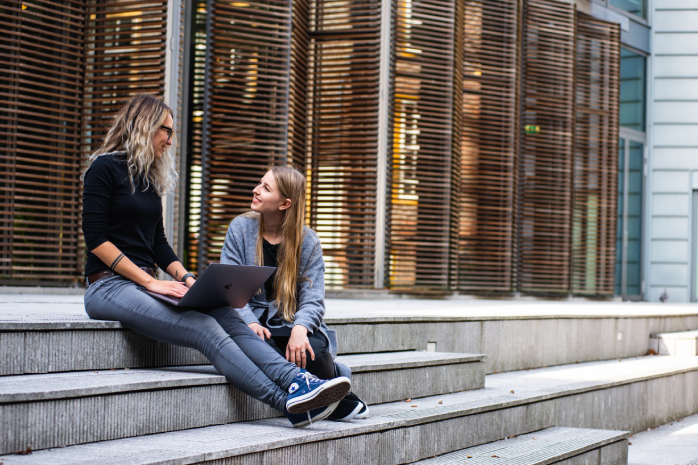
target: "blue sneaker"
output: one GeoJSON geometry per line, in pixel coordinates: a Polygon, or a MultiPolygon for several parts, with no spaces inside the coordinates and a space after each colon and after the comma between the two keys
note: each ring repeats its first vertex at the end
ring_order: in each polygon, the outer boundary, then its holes
{"type": "Polygon", "coordinates": [[[319,408],[306,412],[298,414],[292,414],[286,411],[286,416],[293,426],[295,428],[303,428],[311,424],[322,420],[330,416],[335,410],[339,403],[339,401],[328,406],[319,408]]]}
{"type": "Polygon", "coordinates": [[[356,395],[350,392],[348,395],[339,402],[337,407],[329,417],[330,420],[337,421],[350,421],[354,419],[360,419],[367,418],[369,413],[368,406],[356,395]]]}
{"type": "Polygon", "coordinates": [[[338,402],[345,397],[351,388],[351,381],[346,377],[338,377],[331,380],[322,380],[303,369],[301,369],[292,382],[288,389],[288,395],[286,403],[286,408],[290,414],[299,414],[338,402]]]}

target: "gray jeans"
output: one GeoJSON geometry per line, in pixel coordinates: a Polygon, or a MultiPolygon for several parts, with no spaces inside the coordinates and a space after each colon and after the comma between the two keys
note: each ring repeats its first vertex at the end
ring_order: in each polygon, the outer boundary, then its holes
{"type": "Polygon", "coordinates": [[[87,314],[93,319],[118,321],[125,327],[155,340],[200,351],[227,380],[242,392],[271,406],[280,412],[284,411],[287,394],[286,390],[299,370],[297,366],[287,361],[250,329],[239,316],[237,311],[229,306],[208,310],[196,310],[176,307],[160,301],[140,291],[134,282],[119,276],[98,280],[87,288],[84,301],[87,314]]]}

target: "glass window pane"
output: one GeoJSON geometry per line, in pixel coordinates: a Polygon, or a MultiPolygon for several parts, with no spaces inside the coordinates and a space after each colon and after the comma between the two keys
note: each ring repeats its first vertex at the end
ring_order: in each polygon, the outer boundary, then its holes
{"type": "Polygon", "coordinates": [[[623,233],[624,178],[624,165],[625,139],[619,139],[619,154],[618,158],[619,162],[618,173],[618,185],[617,208],[617,232],[616,255],[615,282],[615,295],[622,295],[621,283],[622,275],[622,255],[623,233]]]}
{"type": "Polygon", "coordinates": [[[639,131],[645,131],[645,86],[646,58],[640,55],[625,49],[621,49],[620,86],[620,125],[626,127],[639,131]]]}
{"type": "Polygon", "coordinates": [[[626,274],[626,296],[639,296],[641,292],[641,247],[642,211],[643,165],[643,144],[631,140],[629,147],[627,193],[628,197],[627,206],[627,254],[625,258],[626,274]]]}
{"type": "Polygon", "coordinates": [[[646,0],[610,0],[610,4],[616,7],[626,11],[642,18],[646,18],[645,6],[646,0]]]}

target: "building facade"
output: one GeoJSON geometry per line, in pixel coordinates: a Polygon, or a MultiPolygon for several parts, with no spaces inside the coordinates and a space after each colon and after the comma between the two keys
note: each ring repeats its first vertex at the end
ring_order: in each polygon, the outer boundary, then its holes
{"type": "Polygon", "coordinates": [[[57,5],[46,0],[3,5],[0,14],[9,27],[2,37],[8,51],[2,76],[8,84],[0,113],[6,164],[0,257],[1,283],[60,285],[79,283],[84,250],[79,231],[79,170],[87,155],[97,147],[109,117],[132,92],[147,91],[161,95],[176,112],[180,187],[163,201],[167,233],[186,266],[199,270],[218,257],[228,222],[249,207],[249,193],[267,166],[288,161],[307,172],[309,183],[307,220],[322,239],[330,289],[382,289],[411,293],[510,295],[572,295],[635,300],[658,299],[665,290],[672,302],[695,297],[695,253],[690,125],[690,21],[669,1],[618,0],[565,2],[549,0],[414,0],[331,2],[320,0],[233,2],[183,0],[164,3],[83,0],[57,5]],[[687,178],[685,191],[675,190],[687,178]]]}

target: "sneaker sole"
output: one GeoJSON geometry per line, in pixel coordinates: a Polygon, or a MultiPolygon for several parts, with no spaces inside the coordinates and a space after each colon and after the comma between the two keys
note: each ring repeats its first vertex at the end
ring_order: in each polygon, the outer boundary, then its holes
{"type": "Polygon", "coordinates": [[[293,425],[294,428],[304,428],[314,423],[318,422],[327,418],[333,413],[339,403],[340,402],[335,402],[337,403],[332,404],[321,414],[312,419],[312,423],[310,420],[294,424],[293,425]]]}
{"type": "Polygon", "coordinates": [[[340,377],[329,381],[322,386],[322,388],[294,399],[291,404],[287,403],[286,408],[290,413],[295,414],[303,413],[311,410],[329,405],[339,401],[344,398],[351,388],[351,383],[349,379],[344,377],[340,377]]]}

